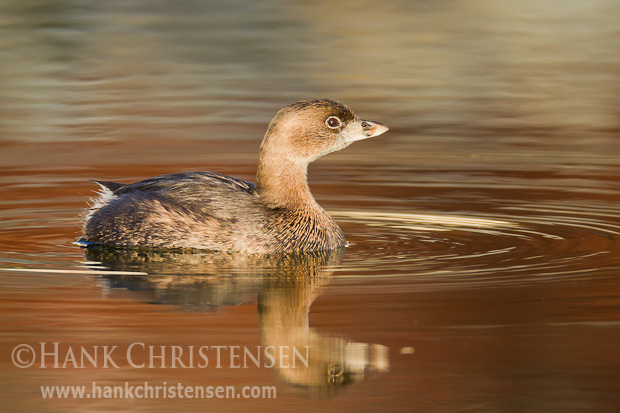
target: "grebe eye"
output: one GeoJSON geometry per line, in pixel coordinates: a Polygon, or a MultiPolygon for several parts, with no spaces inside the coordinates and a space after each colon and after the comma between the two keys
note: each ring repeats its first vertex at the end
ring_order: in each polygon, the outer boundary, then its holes
{"type": "Polygon", "coordinates": [[[341,122],[339,118],[335,116],[331,116],[327,118],[325,122],[328,127],[333,129],[339,127],[341,124],[341,122]]]}

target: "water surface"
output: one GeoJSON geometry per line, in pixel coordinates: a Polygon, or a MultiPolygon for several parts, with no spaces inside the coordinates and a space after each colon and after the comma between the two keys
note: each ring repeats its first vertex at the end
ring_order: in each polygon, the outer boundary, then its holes
{"type": "Polygon", "coordinates": [[[0,8],[0,160],[0,393],[11,411],[264,411],[429,411],[526,412],[616,411],[620,401],[616,386],[620,379],[620,195],[619,6],[613,1],[588,2],[388,2],[316,2],[292,5],[287,2],[183,2],[183,6],[148,2],[3,2],[0,8]],[[391,132],[320,160],[311,166],[309,178],[314,195],[339,223],[351,244],[341,255],[268,260],[200,254],[183,256],[101,252],[88,255],[72,243],[80,231],[80,213],[96,188],[90,178],[130,182],[158,174],[204,169],[253,181],[258,147],[268,122],[279,107],[298,99],[326,96],[344,101],[361,116],[386,123],[391,132]],[[317,350],[317,375],[297,378],[272,368],[225,369],[72,369],[16,368],[9,357],[16,345],[58,341],[65,346],[117,345],[122,349],[137,341],[156,346],[307,344],[317,350]],[[147,400],[41,399],[40,386],[93,383],[181,382],[193,385],[276,385],[276,400],[147,400]]]}

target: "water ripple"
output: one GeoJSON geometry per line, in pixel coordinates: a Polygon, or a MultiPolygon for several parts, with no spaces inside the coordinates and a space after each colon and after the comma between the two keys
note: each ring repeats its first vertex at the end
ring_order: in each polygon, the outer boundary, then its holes
{"type": "Polygon", "coordinates": [[[497,208],[501,214],[479,216],[474,213],[470,216],[447,214],[391,213],[367,211],[334,211],[333,216],[355,231],[348,236],[351,244],[341,271],[342,277],[380,277],[409,276],[423,283],[443,279],[446,287],[465,282],[492,285],[499,283],[523,283],[560,280],[565,278],[586,277],[620,267],[620,247],[617,236],[620,232],[620,208],[610,205],[594,207],[590,204],[532,203],[497,208]]]}
{"type": "MultiPolygon", "coordinates": [[[[534,198],[529,201],[515,199],[513,192],[503,192],[480,184],[475,192],[464,192],[459,182],[446,183],[438,190],[425,188],[423,194],[415,187],[410,193],[386,182],[357,184],[359,177],[348,176],[346,168],[334,168],[339,190],[326,186],[333,181],[319,180],[317,186],[330,195],[329,202],[341,207],[329,211],[342,227],[351,245],[337,274],[344,279],[355,277],[410,277],[410,283],[432,285],[441,288],[462,285],[496,286],[601,276],[620,268],[620,205],[613,201],[615,195],[604,182],[598,186],[607,190],[605,198],[589,196],[578,201],[558,185],[546,200],[526,192],[526,181],[518,180],[521,186],[517,196],[534,198]],[[349,193],[339,192],[343,186],[350,189],[349,193]]],[[[58,186],[57,178],[48,178],[44,188],[23,188],[7,182],[0,188],[5,194],[1,202],[0,223],[0,263],[2,267],[44,268],[52,270],[74,267],[83,252],[70,244],[79,233],[79,215],[87,197],[76,196],[73,186],[87,179],[80,175],[58,178],[65,186],[58,186]]],[[[410,175],[392,177],[398,183],[410,175]]],[[[425,179],[426,174],[416,174],[416,180],[425,179]]],[[[91,189],[84,183],[81,188],[91,189]]],[[[87,194],[87,189],[78,189],[87,194]]]]}

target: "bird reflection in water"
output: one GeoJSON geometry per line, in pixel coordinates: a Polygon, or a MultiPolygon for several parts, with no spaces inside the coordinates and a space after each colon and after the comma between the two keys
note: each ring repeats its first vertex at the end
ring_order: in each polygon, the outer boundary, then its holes
{"type": "Polygon", "coordinates": [[[254,255],[214,252],[159,251],[148,249],[122,249],[91,245],[86,251],[86,257],[91,267],[106,270],[101,277],[107,289],[122,288],[141,292],[143,300],[154,303],[176,305],[188,310],[207,311],[226,306],[248,303],[257,298],[261,343],[263,347],[308,349],[307,363],[297,363],[293,367],[280,353],[275,352],[274,370],[279,378],[304,395],[315,397],[335,396],[344,387],[359,381],[369,372],[386,372],[389,368],[388,348],[383,345],[357,342],[323,333],[309,327],[308,316],[310,305],[321,293],[323,287],[330,282],[335,267],[343,261],[344,249],[288,254],[254,255]],[[140,275],[114,275],[114,271],[143,273],[140,275]]]}

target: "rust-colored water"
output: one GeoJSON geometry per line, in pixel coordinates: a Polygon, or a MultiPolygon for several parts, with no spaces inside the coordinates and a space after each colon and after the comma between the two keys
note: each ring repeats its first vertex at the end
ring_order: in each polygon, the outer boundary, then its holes
{"type": "Polygon", "coordinates": [[[620,130],[618,4],[605,0],[593,2],[380,2],[277,2],[184,2],[180,5],[145,2],[3,2],[0,21],[0,391],[6,411],[267,411],[616,412],[620,406],[620,130]],[[288,261],[201,254],[192,255],[86,252],[71,243],[79,234],[79,215],[96,188],[89,178],[129,182],[172,171],[209,170],[253,181],[258,147],[268,121],[280,106],[302,98],[325,96],[341,99],[363,117],[387,123],[391,132],[321,159],[310,167],[310,185],[317,199],[340,224],[351,243],[342,256],[300,257],[288,261]],[[58,342],[64,355],[69,347],[118,346],[120,355],[133,343],[170,347],[309,345],[317,359],[305,373],[271,368],[133,368],[121,356],[118,367],[17,368],[10,357],[18,344],[37,345],[58,342]],[[40,385],[88,385],[94,381],[103,385],[178,382],[188,385],[277,386],[277,399],[42,399],[40,385]]]}

